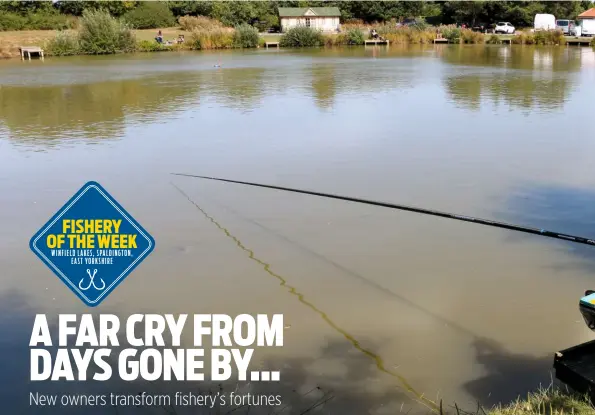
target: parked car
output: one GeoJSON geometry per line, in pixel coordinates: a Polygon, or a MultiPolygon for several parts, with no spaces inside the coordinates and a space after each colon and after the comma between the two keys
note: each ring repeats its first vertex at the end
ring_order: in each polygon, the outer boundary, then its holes
{"type": "Polygon", "coordinates": [[[571,21],[566,19],[559,19],[561,20],[556,20],[556,29],[560,30],[566,35],[570,35],[574,27],[574,22],[571,21]]]}
{"type": "Polygon", "coordinates": [[[536,14],[534,21],[534,31],[549,30],[554,30],[556,27],[556,20],[554,15],[550,14],[536,14]]]}
{"type": "Polygon", "coordinates": [[[499,22],[498,24],[497,22],[495,29],[495,33],[510,34],[514,34],[515,32],[515,28],[511,23],[507,22],[499,22]]]}
{"type": "Polygon", "coordinates": [[[471,30],[476,31],[474,32],[486,33],[493,32],[495,27],[495,25],[494,24],[480,23],[475,23],[477,24],[471,26],[471,30]]]}

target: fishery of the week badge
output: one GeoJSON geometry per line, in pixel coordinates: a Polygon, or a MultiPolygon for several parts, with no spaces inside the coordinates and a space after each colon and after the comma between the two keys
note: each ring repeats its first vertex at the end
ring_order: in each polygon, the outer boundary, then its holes
{"type": "Polygon", "coordinates": [[[95,182],[87,182],[30,240],[30,248],[60,279],[75,294],[87,305],[91,307],[99,305],[154,249],[155,243],[151,236],[102,186],[95,182]]]}

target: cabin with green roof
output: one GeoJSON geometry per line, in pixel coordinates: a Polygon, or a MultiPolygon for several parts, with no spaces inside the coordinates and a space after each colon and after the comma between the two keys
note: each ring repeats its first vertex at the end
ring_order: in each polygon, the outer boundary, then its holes
{"type": "Polygon", "coordinates": [[[341,14],[338,7],[318,7],[296,8],[286,8],[280,7],[278,10],[280,23],[282,32],[295,27],[302,26],[311,27],[326,32],[338,32],[340,25],[340,18],[341,14]]]}

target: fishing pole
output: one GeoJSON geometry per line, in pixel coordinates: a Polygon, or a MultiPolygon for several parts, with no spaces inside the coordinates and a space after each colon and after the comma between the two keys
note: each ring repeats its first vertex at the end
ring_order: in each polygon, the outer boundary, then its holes
{"type": "Polygon", "coordinates": [[[232,183],[291,192],[311,195],[377,206],[429,215],[478,224],[522,232],[552,238],[565,240],[577,243],[595,246],[595,240],[593,239],[546,230],[479,218],[455,214],[411,206],[371,200],[314,191],[271,185],[249,182],[220,178],[180,173],[171,173],[172,175],[190,177],[232,183]]]}

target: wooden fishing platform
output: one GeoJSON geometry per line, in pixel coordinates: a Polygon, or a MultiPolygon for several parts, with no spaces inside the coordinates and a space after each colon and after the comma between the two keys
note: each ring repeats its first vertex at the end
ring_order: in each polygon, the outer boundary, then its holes
{"type": "Polygon", "coordinates": [[[279,48],[280,46],[280,42],[276,41],[278,42],[265,42],[265,48],[274,47],[279,48]]]}
{"type": "Polygon", "coordinates": [[[368,39],[370,40],[365,40],[364,46],[371,45],[384,45],[389,46],[390,42],[389,40],[385,39],[368,39]]]}
{"type": "Polygon", "coordinates": [[[20,46],[19,49],[21,55],[21,59],[25,61],[25,56],[28,56],[28,60],[31,60],[31,55],[33,54],[37,54],[43,61],[44,57],[44,53],[43,49],[38,46],[20,46]]]}
{"type": "Polygon", "coordinates": [[[564,40],[566,40],[566,44],[570,46],[574,45],[577,46],[590,46],[590,44],[592,40],[592,38],[588,37],[582,37],[568,38],[568,37],[564,40]]]}
{"type": "Polygon", "coordinates": [[[433,41],[434,44],[438,44],[449,43],[448,39],[444,38],[437,38],[433,39],[433,41]]]}
{"type": "Polygon", "coordinates": [[[555,377],[576,391],[583,394],[588,394],[592,400],[595,400],[595,341],[591,341],[555,353],[554,363],[555,377]]]}

